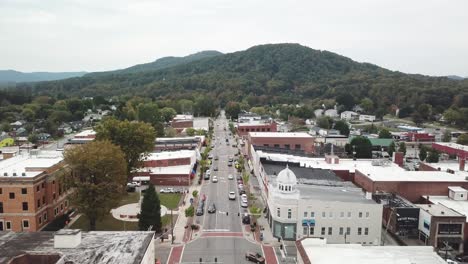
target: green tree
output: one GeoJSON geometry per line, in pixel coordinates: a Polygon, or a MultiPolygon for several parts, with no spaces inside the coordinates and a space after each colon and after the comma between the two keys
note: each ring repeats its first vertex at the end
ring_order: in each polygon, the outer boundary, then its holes
{"type": "Polygon", "coordinates": [[[360,103],[361,108],[367,113],[371,113],[373,111],[374,107],[374,103],[371,99],[366,97],[367,98],[362,99],[360,103]]]}
{"type": "Polygon", "coordinates": [[[231,101],[232,102],[228,102],[225,108],[225,111],[228,118],[238,119],[238,114],[239,114],[241,110],[239,103],[231,101]]]}
{"type": "Polygon", "coordinates": [[[160,110],[162,117],[162,118],[165,122],[169,122],[175,117],[177,113],[175,109],[169,107],[165,107],[160,110]]]}
{"type": "Polygon", "coordinates": [[[185,131],[188,136],[194,136],[196,132],[197,131],[193,128],[187,128],[185,131]]]}
{"type": "Polygon", "coordinates": [[[162,227],[161,220],[161,208],[159,196],[156,192],[153,184],[150,184],[146,190],[142,201],[140,214],[138,216],[139,221],[138,222],[139,230],[142,231],[148,230],[151,225],[152,228],[150,229],[160,233],[162,227]]]}
{"type": "Polygon", "coordinates": [[[451,135],[451,131],[447,130],[445,130],[442,136],[442,142],[450,142],[452,137],[451,135]]]}
{"type": "Polygon", "coordinates": [[[392,141],[389,146],[388,151],[390,157],[393,157],[393,154],[396,150],[396,145],[394,141],[392,141]]]}
{"type": "Polygon", "coordinates": [[[37,134],[33,133],[31,133],[28,137],[28,141],[32,143],[32,144],[36,144],[38,141],[39,140],[37,134]]]}
{"type": "Polygon", "coordinates": [[[432,114],[432,106],[429,104],[420,104],[417,109],[417,112],[422,119],[424,120],[428,120],[432,114]]]}
{"type": "Polygon", "coordinates": [[[266,115],[267,113],[267,111],[265,107],[252,107],[250,110],[250,112],[255,113],[262,116],[262,115],[266,115]]]}
{"type": "Polygon", "coordinates": [[[385,129],[381,129],[379,133],[379,138],[391,139],[392,137],[392,135],[389,130],[384,128],[385,129]]]}
{"type": "Polygon", "coordinates": [[[317,117],[316,123],[318,127],[326,129],[330,129],[332,120],[331,119],[331,118],[326,116],[322,116],[318,118],[317,117]]]}
{"type": "Polygon", "coordinates": [[[344,121],[340,120],[335,122],[334,129],[339,130],[341,135],[349,136],[350,132],[350,130],[349,125],[344,121]]]}
{"type": "Polygon", "coordinates": [[[398,152],[402,152],[402,153],[406,154],[406,146],[405,142],[400,142],[398,146],[398,152]]]}
{"type": "Polygon", "coordinates": [[[418,155],[420,160],[423,161],[427,158],[428,152],[427,154],[427,149],[424,145],[420,145],[419,153],[418,155]]]}
{"type": "Polygon", "coordinates": [[[171,127],[166,127],[164,131],[165,137],[174,137],[178,134],[177,133],[176,129],[175,129],[171,127]]]}
{"type": "Polygon", "coordinates": [[[427,162],[431,163],[435,163],[439,162],[439,152],[437,150],[433,149],[431,149],[428,154],[427,158],[426,159],[427,162]]]}
{"type": "Polygon", "coordinates": [[[365,137],[361,136],[356,136],[358,137],[354,137],[351,141],[350,144],[347,144],[347,150],[348,154],[352,155],[354,150],[356,153],[355,158],[372,158],[372,145],[369,139],[365,137]]]}
{"type": "Polygon", "coordinates": [[[97,133],[95,138],[98,140],[104,140],[106,139],[119,146],[125,154],[125,159],[128,165],[128,174],[129,176],[132,170],[139,167],[142,160],[154,149],[155,131],[153,127],[146,123],[140,122],[120,121],[113,118],[109,118],[101,122],[95,129],[97,133]]]}
{"type": "Polygon", "coordinates": [[[127,178],[127,167],[123,152],[118,146],[114,145],[109,141],[94,141],[84,145],[78,146],[68,150],[64,154],[64,159],[71,172],[63,174],[62,178],[66,186],[73,189],[69,197],[74,206],[89,219],[90,230],[96,230],[96,222],[104,216],[108,214],[111,208],[117,206],[124,192],[125,185],[127,178]]]}
{"type": "Polygon", "coordinates": [[[139,121],[145,122],[150,124],[154,126],[159,123],[162,122],[162,117],[158,107],[155,103],[143,103],[137,106],[137,116],[139,121]]]}
{"type": "Polygon", "coordinates": [[[466,134],[461,134],[457,139],[456,143],[459,144],[464,145],[468,145],[468,134],[464,133],[466,134]]]}

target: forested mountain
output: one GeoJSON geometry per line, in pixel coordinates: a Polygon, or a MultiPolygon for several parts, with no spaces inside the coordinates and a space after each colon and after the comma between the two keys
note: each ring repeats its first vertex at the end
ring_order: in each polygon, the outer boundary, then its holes
{"type": "Polygon", "coordinates": [[[195,61],[206,58],[222,55],[223,53],[216,51],[203,51],[197,53],[182,57],[165,57],[158,59],[155,61],[150,63],[140,64],[128,68],[112,71],[101,72],[91,73],[87,76],[99,76],[111,74],[116,74],[135,73],[153,71],[171,67],[178,65],[195,61]]]}
{"type": "Polygon", "coordinates": [[[59,80],[74,77],[80,77],[86,74],[86,72],[36,72],[26,73],[13,70],[0,70],[0,83],[6,83],[29,82],[46,81],[59,80]]]}
{"type": "Polygon", "coordinates": [[[168,99],[193,98],[200,95],[210,98],[217,104],[223,106],[230,101],[244,102],[251,106],[256,106],[289,103],[301,103],[314,107],[320,107],[325,99],[334,104],[334,99],[346,109],[366,98],[366,111],[382,115],[390,112],[397,107],[401,109],[401,113],[411,114],[420,104],[431,104],[433,113],[441,113],[449,107],[468,107],[468,80],[452,80],[446,77],[432,77],[420,75],[413,75],[390,71],[368,63],[359,63],[331,52],[315,50],[298,44],[271,44],[252,47],[244,51],[210,57],[158,70],[151,70],[139,72],[101,75],[91,75],[59,81],[25,84],[37,94],[44,94],[66,96],[93,96],[138,95],[151,98],[168,99]]]}

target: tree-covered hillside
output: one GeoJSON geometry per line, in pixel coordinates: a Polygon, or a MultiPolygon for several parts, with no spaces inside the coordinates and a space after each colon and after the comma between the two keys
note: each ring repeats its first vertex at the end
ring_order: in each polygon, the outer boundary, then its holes
{"type": "Polygon", "coordinates": [[[156,61],[149,63],[140,64],[124,69],[112,71],[101,72],[91,73],[87,76],[100,76],[114,74],[136,73],[143,72],[154,71],[163,69],[195,61],[206,58],[214,57],[215,56],[222,55],[222,53],[217,51],[204,51],[200,52],[183,57],[164,57],[156,60],[156,61]]]}
{"type": "Polygon", "coordinates": [[[29,84],[37,94],[46,94],[66,96],[92,96],[137,95],[155,98],[172,99],[190,97],[201,94],[214,100],[216,104],[223,106],[230,101],[245,101],[251,106],[256,106],[287,103],[302,103],[313,106],[320,106],[323,99],[334,99],[346,108],[365,102],[366,112],[385,114],[398,107],[408,114],[415,112],[420,104],[431,104],[433,113],[441,113],[449,107],[468,107],[468,80],[454,80],[444,77],[434,77],[404,74],[399,72],[393,72],[368,63],[359,63],[345,57],[326,51],[315,50],[296,44],[272,44],[256,46],[244,51],[211,57],[158,70],[130,73],[103,75],[88,75],[83,77],[59,81],[29,84]]]}

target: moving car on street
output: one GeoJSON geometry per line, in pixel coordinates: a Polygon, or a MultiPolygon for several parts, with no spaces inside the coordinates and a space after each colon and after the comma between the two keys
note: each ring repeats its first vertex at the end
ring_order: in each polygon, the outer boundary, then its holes
{"type": "Polygon", "coordinates": [[[233,180],[234,178],[232,174],[229,174],[228,177],[229,180],[233,180]]]}
{"type": "Polygon", "coordinates": [[[214,203],[212,203],[208,208],[208,213],[215,213],[216,211],[216,207],[214,203]]]}
{"type": "Polygon", "coordinates": [[[217,176],[213,176],[212,181],[213,183],[217,183],[218,181],[218,180],[217,176]]]}
{"type": "Polygon", "coordinates": [[[252,252],[246,252],[245,256],[248,261],[256,263],[263,264],[265,263],[265,259],[261,254],[252,252]]]}
{"type": "Polygon", "coordinates": [[[236,195],[234,191],[230,191],[228,195],[229,200],[235,200],[236,199],[236,195]]]}

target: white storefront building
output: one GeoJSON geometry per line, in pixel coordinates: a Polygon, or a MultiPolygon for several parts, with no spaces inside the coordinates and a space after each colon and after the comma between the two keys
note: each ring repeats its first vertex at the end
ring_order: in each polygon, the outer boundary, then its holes
{"type": "MultiPolygon", "coordinates": [[[[285,240],[295,240],[305,237],[326,238],[329,243],[356,243],[370,245],[379,245],[381,240],[382,205],[378,204],[349,182],[329,181],[326,176],[318,175],[318,179],[298,179],[293,171],[287,166],[276,175],[269,175],[268,188],[262,188],[266,193],[262,197],[266,197],[268,208],[268,220],[274,236],[285,240]]],[[[306,168],[297,168],[297,170],[306,170],[306,168]]]]}

